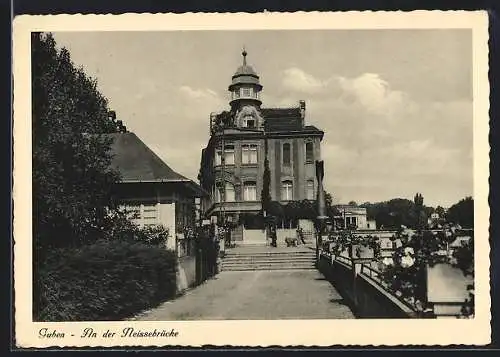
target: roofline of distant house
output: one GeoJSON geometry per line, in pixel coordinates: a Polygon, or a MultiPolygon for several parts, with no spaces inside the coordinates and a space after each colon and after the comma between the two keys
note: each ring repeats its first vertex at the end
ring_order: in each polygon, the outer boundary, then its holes
{"type": "Polygon", "coordinates": [[[124,179],[126,180],[122,180],[118,183],[150,183],[177,182],[192,182],[192,180],[186,179],[152,179],[140,180],[136,180],[124,179]]]}
{"type": "Polygon", "coordinates": [[[120,184],[145,183],[185,183],[190,185],[195,186],[193,190],[203,194],[204,195],[209,195],[209,193],[204,189],[192,180],[185,178],[187,179],[156,179],[150,180],[152,179],[146,180],[127,180],[127,179],[119,181],[120,184]]]}

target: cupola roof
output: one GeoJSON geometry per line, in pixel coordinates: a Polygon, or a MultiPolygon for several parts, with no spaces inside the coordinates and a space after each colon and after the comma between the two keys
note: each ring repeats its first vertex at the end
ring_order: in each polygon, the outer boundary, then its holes
{"type": "Polygon", "coordinates": [[[253,67],[247,64],[246,57],[248,54],[244,48],[242,54],[243,58],[243,62],[241,66],[240,65],[234,74],[233,73],[231,86],[239,84],[252,84],[260,86],[259,81],[259,77],[253,67]]]}

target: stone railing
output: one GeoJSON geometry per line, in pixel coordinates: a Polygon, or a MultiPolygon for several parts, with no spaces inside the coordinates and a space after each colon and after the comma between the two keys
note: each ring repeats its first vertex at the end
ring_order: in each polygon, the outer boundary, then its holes
{"type": "Polygon", "coordinates": [[[414,297],[405,297],[401,292],[392,290],[389,283],[385,281],[378,260],[373,258],[354,258],[353,252],[346,250],[339,255],[331,254],[328,249],[321,249],[318,267],[325,277],[337,287],[341,294],[348,299],[356,313],[361,317],[407,317],[434,318],[445,317],[468,318],[473,317],[473,313],[464,313],[463,309],[469,307],[473,290],[474,280],[472,276],[464,275],[461,270],[447,263],[438,263],[426,266],[426,293],[425,302],[417,302],[414,297]]]}
{"type": "Polygon", "coordinates": [[[378,271],[363,263],[357,263],[345,256],[334,256],[327,252],[321,252],[318,264],[318,268],[323,274],[339,291],[342,296],[349,302],[354,313],[361,318],[410,318],[423,317],[406,302],[390,292],[380,279],[378,271]]]}

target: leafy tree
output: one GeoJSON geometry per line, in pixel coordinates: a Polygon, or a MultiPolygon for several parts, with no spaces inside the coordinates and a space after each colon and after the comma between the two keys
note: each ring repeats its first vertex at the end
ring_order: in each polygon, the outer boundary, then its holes
{"type": "Polygon", "coordinates": [[[435,210],[435,214],[436,212],[439,216],[439,218],[443,218],[445,215],[445,209],[443,207],[438,205],[435,210]]]}
{"type": "Polygon", "coordinates": [[[417,202],[406,199],[396,198],[382,202],[372,203],[366,202],[359,206],[367,209],[367,218],[376,220],[378,228],[393,229],[399,229],[402,225],[411,228],[417,228],[420,224],[421,228],[425,226],[427,217],[430,213],[430,208],[423,205],[423,198],[420,193],[415,196],[417,202]]]}
{"type": "Polygon", "coordinates": [[[474,224],[474,201],[472,197],[466,197],[450,207],[446,215],[448,221],[458,224],[465,228],[473,228],[474,224]]]}
{"type": "Polygon", "coordinates": [[[426,215],[424,206],[423,202],[425,201],[422,195],[423,194],[417,193],[414,198],[414,202],[415,206],[414,205],[415,223],[415,228],[420,229],[421,229],[425,228],[426,220],[426,215]]]}
{"type": "Polygon", "coordinates": [[[350,201],[348,204],[348,205],[353,206],[357,206],[357,202],[353,201],[350,201]]]}
{"type": "Polygon", "coordinates": [[[325,192],[325,208],[326,214],[333,222],[333,218],[336,216],[340,215],[340,213],[337,208],[334,207],[333,202],[333,196],[329,193],[325,192]]]}
{"type": "Polygon", "coordinates": [[[107,101],[98,91],[96,81],[86,76],[82,68],[75,68],[66,49],[57,50],[55,41],[51,34],[32,33],[32,95],[33,169],[33,224],[35,248],[44,250],[52,247],[73,246],[100,238],[107,215],[106,209],[111,203],[110,186],[119,179],[118,174],[110,170],[109,142],[96,134],[116,132],[126,130],[122,123],[116,121],[116,115],[108,110],[107,101]]]}

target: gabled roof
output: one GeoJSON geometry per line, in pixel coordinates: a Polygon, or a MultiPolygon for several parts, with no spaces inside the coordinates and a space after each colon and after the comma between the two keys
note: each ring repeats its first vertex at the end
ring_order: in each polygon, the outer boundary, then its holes
{"type": "Polygon", "coordinates": [[[191,181],[173,170],[160,158],[141,140],[133,133],[113,133],[103,135],[112,139],[111,148],[111,152],[113,156],[111,166],[120,173],[123,182],[148,182],[171,181],[191,181]]]}

